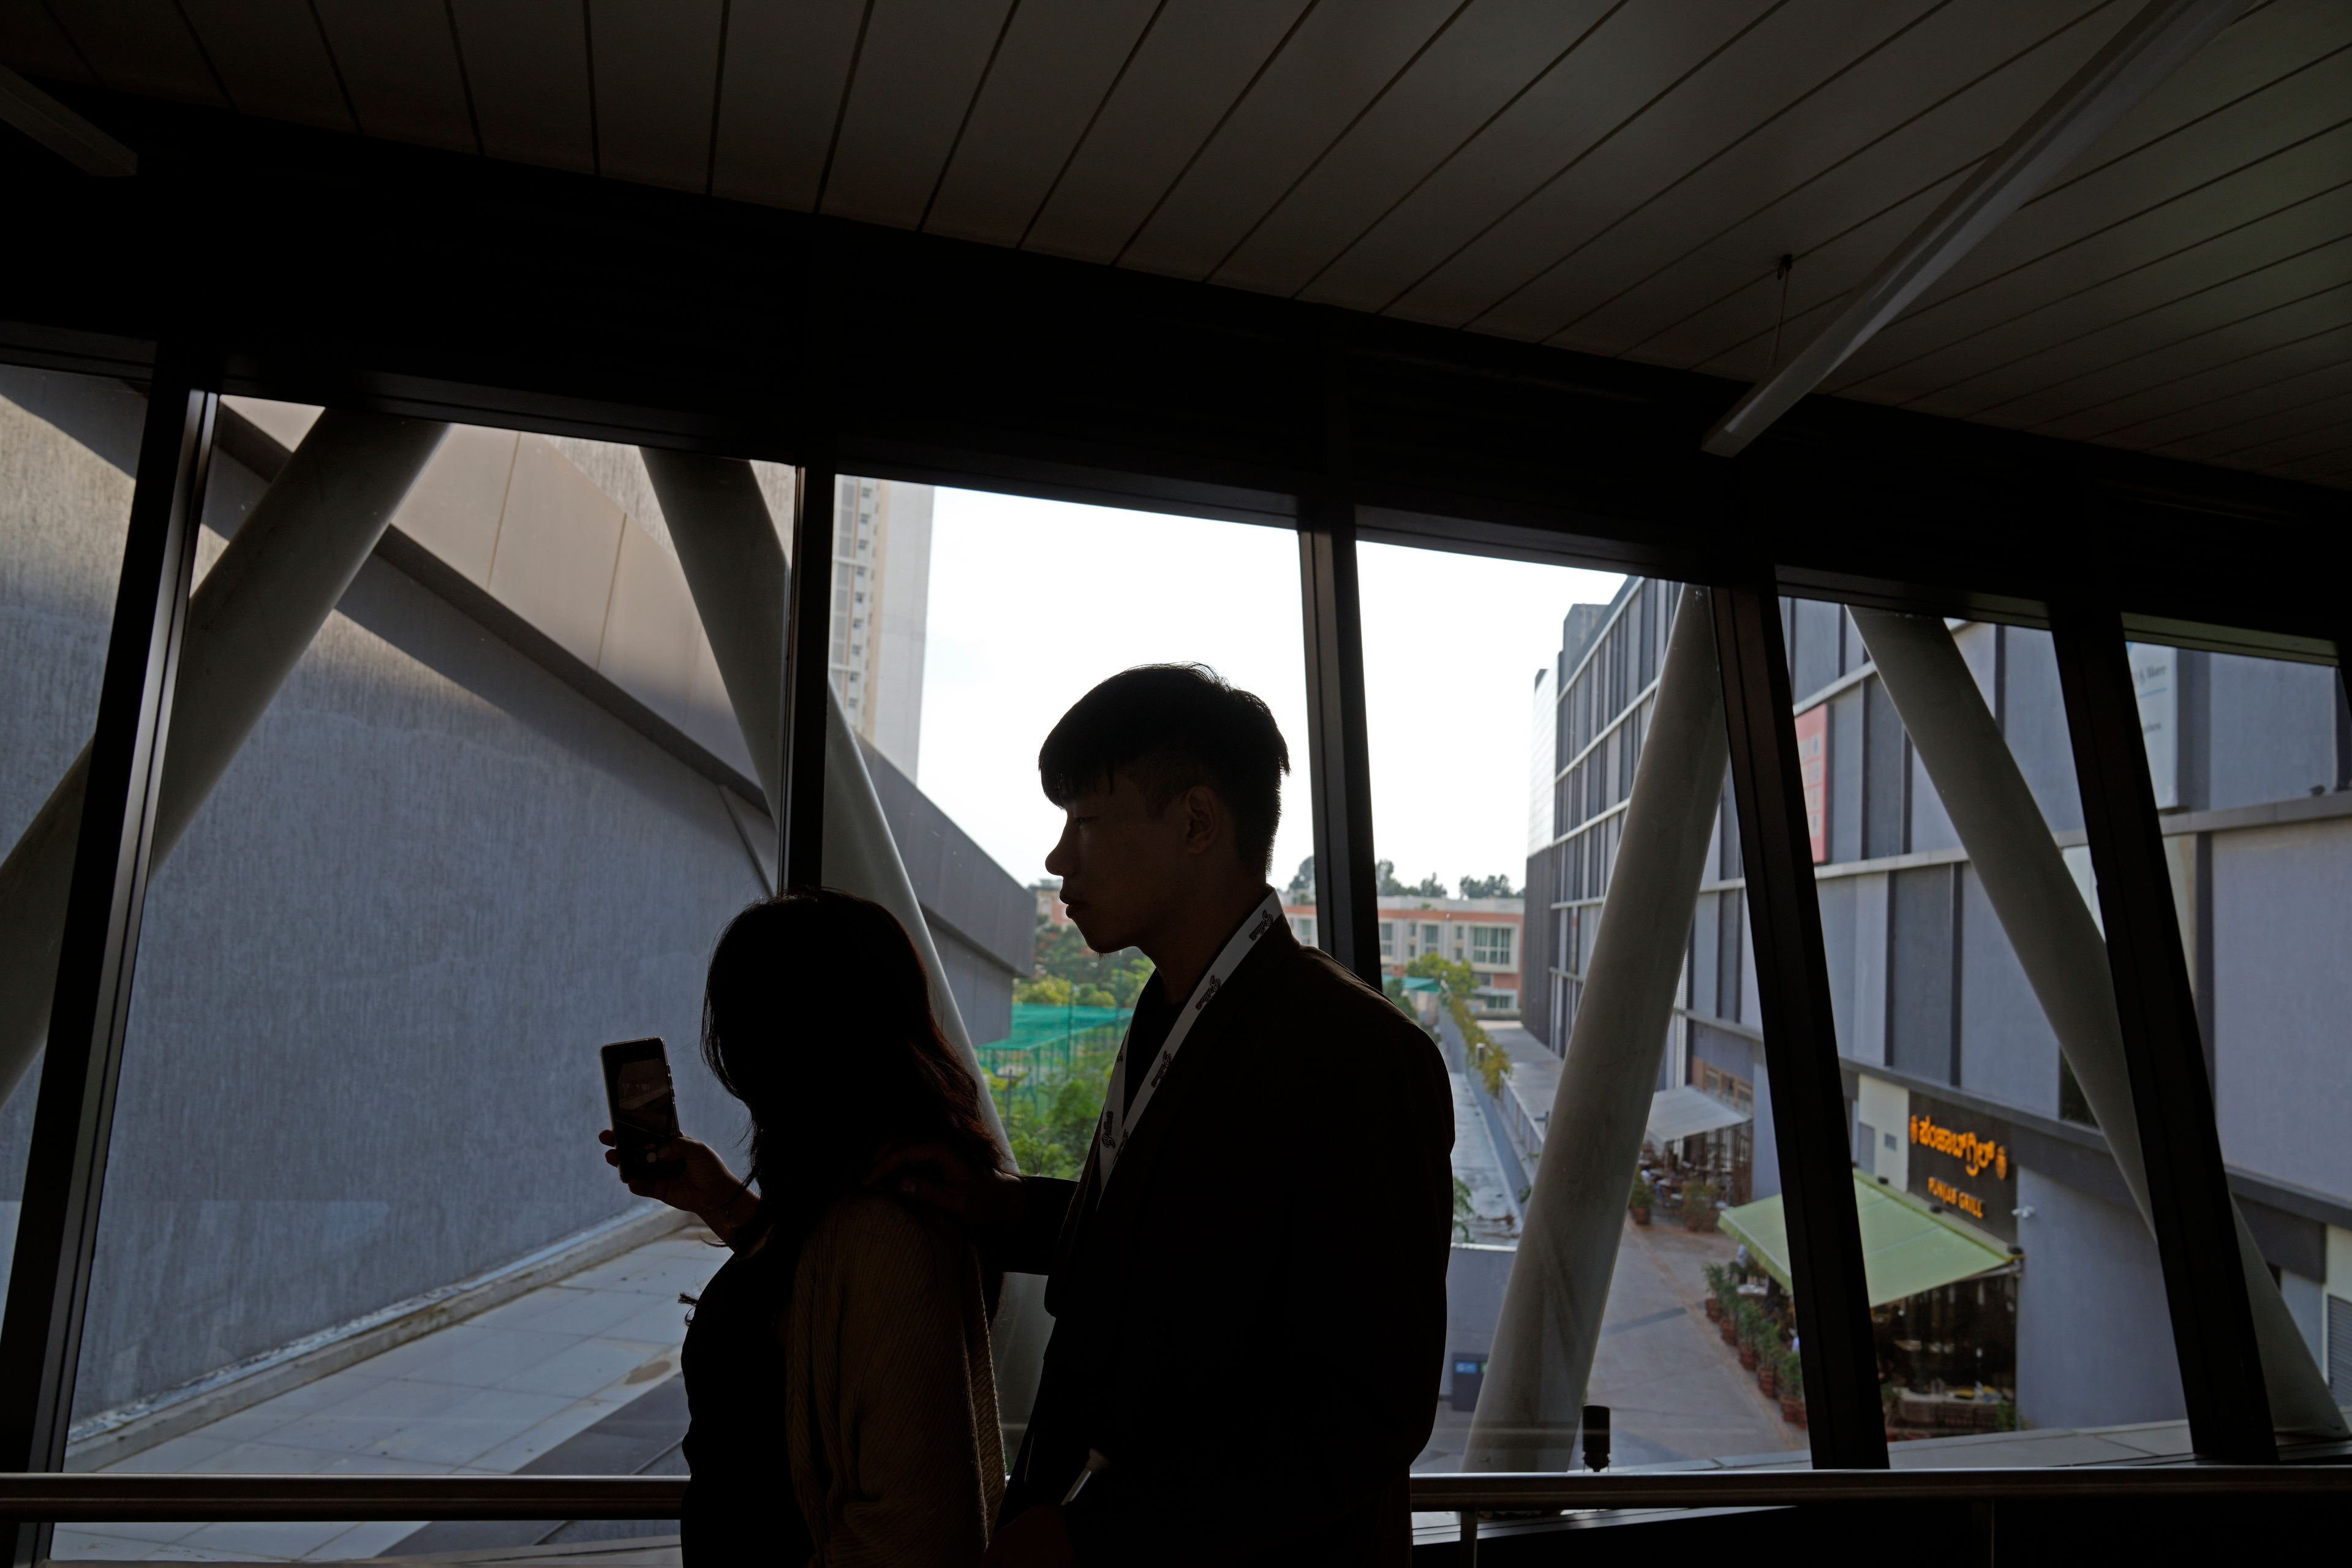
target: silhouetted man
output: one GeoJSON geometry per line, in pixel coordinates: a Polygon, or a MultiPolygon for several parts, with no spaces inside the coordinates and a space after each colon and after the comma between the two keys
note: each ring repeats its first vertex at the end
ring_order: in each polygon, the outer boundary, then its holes
{"type": "Polygon", "coordinates": [[[1067,818],[1048,862],[1072,919],[1097,952],[1139,947],[1157,967],[1138,1002],[1085,1172],[1076,1183],[1027,1177],[908,1186],[979,1221],[1008,1270],[1050,1274],[1045,1305],[1057,1320],[991,1559],[1008,1564],[1265,1561],[1403,1563],[1409,1556],[1408,1468],[1431,1431],[1440,1372],[1452,1205],[1452,1101],[1443,1062],[1428,1036],[1379,992],[1293,936],[1266,879],[1288,751],[1265,703],[1199,667],[1142,667],[1105,680],[1071,709],[1045,741],[1038,761],[1044,789],[1067,818]]]}

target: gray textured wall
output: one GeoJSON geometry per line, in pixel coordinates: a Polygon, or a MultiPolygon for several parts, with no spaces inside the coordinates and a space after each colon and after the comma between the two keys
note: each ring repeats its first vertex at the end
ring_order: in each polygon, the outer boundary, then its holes
{"type": "Polygon", "coordinates": [[[2346,1088],[2352,1079],[2345,1021],[2352,1013],[2352,973],[2345,963],[2352,921],[2352,824],[2337,819],[2215,835],[2212,852],[2215,1093],[2224,1157],[2233,1164],[2328,1194],[2352,1197],[2352,1144],[2343,1134],[2346,1088]]]}
{"type": "Polygon", "coordinates": [[[2021,1416],[2032,1426],[2063,1427],[2179,1419],[2186,1414],[2154,1243],[2136,1212],[2101,1201],[2027,1168],[2019,1171],[2019,1205],[2035,1211],[2019,1226],[2026,1258],[2019,1286],[2017,1387],[2021,1416]]]}
{"type": "MultiPolygon", "coordinates": [[[[625,1211],[633,1202],[604,1165],[593,1134],[604,1122],[596,1046],[656,1033],[670,1039],[688,1129],[732,1148],[744,1121],[694,1057],[701,975],[717,931],[761,884],[716,787],[398,571],[373,561],[363,571],[151,890],[76,1411],[93,1413],[510,1259],[625,1211]]],[[[0,832],[18,832],[89,732],[128,498],[142,400],[112,384],[9,372],[0,398],[0,832]]],[[[984,1027],[1010,997],[1003,960],[947,941],[950,979],[984,1027]]],[[[200,570],[261,490],[253,476],[227,463],[217,468],[200,570]]],[[[30,1081],[0,1112],[0,1202],[19,1195],[32,1093],[30,1081]]],[[[974,921],[994,953],[1017,903],[1025,960],[1031,900],[966,868],[962,880],[995,914],[974,921]]]]}
{"type": "Polygon", "coordinates": [[[1973,868],[1959,867],[1962,882],[1961,1017],[1960,1083],[1964,1087],[2004,1102],[2053,1117],[2057,1115],[2059,1043],[1973,868]]]}

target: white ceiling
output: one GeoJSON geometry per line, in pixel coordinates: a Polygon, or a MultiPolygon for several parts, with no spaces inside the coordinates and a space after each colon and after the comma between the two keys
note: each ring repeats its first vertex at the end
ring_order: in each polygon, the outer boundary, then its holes
{"type": "MultiPolygon", "coordinates": [[[[2140,0],[0,0],[0,58],[26,74],[1107,263],[1748,380],[1789,348],[2135,12],[2140,0]]],[[[2222,34],[1832,378],[1842,395],[2352,487],[2352,0],[2267,0],[2222,34]]]]}

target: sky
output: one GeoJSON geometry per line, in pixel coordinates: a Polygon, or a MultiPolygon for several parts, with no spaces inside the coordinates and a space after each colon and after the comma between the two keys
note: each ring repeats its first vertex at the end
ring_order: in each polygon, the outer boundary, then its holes
{"type": "MultiPolygon", "coordinates": [[[[1296,536],[1287,531],[944,489],[936,493],[918,784],[1007,870],[1025,884],[1040,879],[1062,817],[1037,789],[1035,752],[1055,721],[1095,682],[1137,663],[1200,660],[1266,700],[1293,752],[1273,862],[1278,885],[1311,853],[1302,630],[1296,536]]],[[[1611,574],[1366,545],[1360,549],[1378,850],[1412,881],[1433,871],[1451,886],[1465,873],[1525,872],[1532,674],[1555,657],[1567,605],[1612,595],[1620,579],[1611,574]]]]}

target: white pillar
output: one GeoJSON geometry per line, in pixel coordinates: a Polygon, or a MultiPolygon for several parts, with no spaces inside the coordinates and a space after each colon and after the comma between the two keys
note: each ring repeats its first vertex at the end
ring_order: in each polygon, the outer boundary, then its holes
{"type": "Polygon", "coordinates": [[[1667,1031],[1727,758],[1721,686],[1706,592],[1684,588],[1571,1035],[1463,1464],[1465,1471],[1566,1469],[1570,1466],[1667,1031]]]}
{"type": "MultiPolygon", "coordinates": [[[[170,723],[150,864],[159,870],[374,547],[448,427],[445,424],[329,410],[321,415],[191,597],[170,723]]],[[[45,1043],[85,785],[86,746],[0,867],[0,1102],[15,1090],[45,1043]]]]}
{"type": "MultiPolygon", "coordinates": [[[[1856,607],[1851,612],[1891,697],[2105,1139],[2137,1208],[2153,1229],[2145,1168],[2106,952],[2102,936],[1980,690],[1942,620],[1856,607]]],[[[2241,1269],[2244,1274],[2274,1425],[2283,1431],[2345,1436],[2347,1426],[2232,1198],[2241,1269]]]]}
{"type": "MultiPolygon", "coordinates": [[[[781,539],[748,462],[643,448],[643,456],[721,676],[774,816],[784,775],[783,656],[789,576],[781,539]]],[[[824,775],[824,881],[884,905],[904,925],[927,970],[934,1011],[945,1034],[982,1088],[982,1109],[1001,1145],[1004,1138],[971,1039],[946,979],[934,941],[883,813],[858,744],[828,684],[828,728],[824,775]]],[[[830,498],[812,498],[809,504],[830,505],[830,498]]]]}

